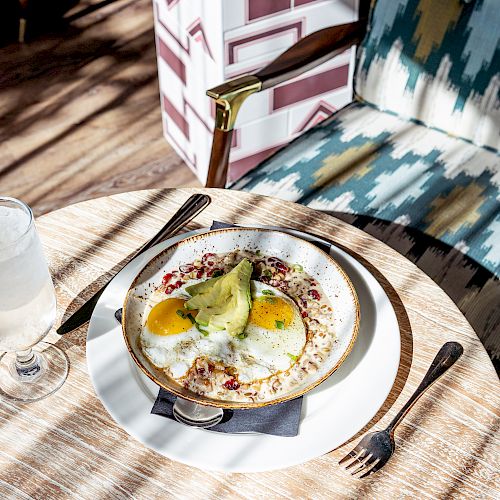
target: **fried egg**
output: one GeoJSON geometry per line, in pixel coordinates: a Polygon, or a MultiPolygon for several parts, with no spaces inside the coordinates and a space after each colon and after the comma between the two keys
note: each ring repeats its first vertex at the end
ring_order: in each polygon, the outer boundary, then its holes
{"type": "Polygon", "coordinates": [[[246,337],[241,339],[233,337],[224,330],[213,332],[206,336],[201,333],[193,322],[197,312],[186,310],[184,304],[191,297],[184,290],[185,286],[196,283],[192,280],[183,287],[176,290],[167,298],[163,292],[156,291],[148,299],[145,310],[141,341],[143,351],[154,365],[165,370],[172,377],[178,379],[184,377],[197,358],[202,357],[235,369],[240,383],[247,383],[266,378],[277,372],[287,370],[300,355],[306,342],[306,330],[297,305],[286,295],[274,287],[255,281],[251,281],[252,307],[244,333],[246,337]]]}

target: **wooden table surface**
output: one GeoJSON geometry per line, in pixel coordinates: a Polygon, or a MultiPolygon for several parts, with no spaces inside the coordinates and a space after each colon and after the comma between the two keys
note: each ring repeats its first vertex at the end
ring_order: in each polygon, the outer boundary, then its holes
{"type": "MultiPolygon", "coordinates": [[[[279,225],[306,230],[346,248],[376,276],[390,297],[397,314],[401,332],[402,355],[396,382],[384,405],[370,423],[345,445],[315,460],[279,471],[249,474],[228,474],[199,470],[170,460],[148,449],[116,425],[95,394],[87,372],[85,354],[86,325],[62,338],[51,332],[48,338],[66,351],[71,363],[69,378],[58,392],[45,400],[27,405],[0,400],[0,498],[35,498],[46,499],[72,497],[95,499],[108,498],[382,498],[498,498],[500,491],[499,462],[500,384],[489,358],[471,327],[446,294],[415,266],[393,250],[361,231],[331,217],[296,204],[234,191],[209,190],[213,202],[187,229],[206,227],[214,219],[243,224],[257,223],[279,225]],[[367,429],[382,429],[415,389],[441,345],[448,340],[456,340],[464,346],[464,354],[454,367],[427,393],[398,428],[396,454],[381,471],[365,480],[352,479],[337,463],[367,429]]],[[[115,267],[156,232],[192,192],[208,192],[199,188],[128,193],[85,202],[59,210],[38,219],[38,226],[57,288],[59,322],[91,295],[115,267]]]]}

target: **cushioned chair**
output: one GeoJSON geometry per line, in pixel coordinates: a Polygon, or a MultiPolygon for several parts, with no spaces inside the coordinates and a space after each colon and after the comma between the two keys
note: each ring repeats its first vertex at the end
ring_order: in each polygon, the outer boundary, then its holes
{"type": "Polygon", "coordinates": [[[365,20],[320,31],[302,40],[260,72],[228,82],[208,92],[216,101],[216,125],[208,185],[225,187],[231,130],[239,107],[248,95],[296,76],[355,44],[359,44],[354,86],[355,101],[305,133],[248,173],[230,187],[299,202],[316,209],[329,211],[375,235],[409,257],[440,284],[461,308],[497,362],[500,356],[500,203],[500,96],[500,6],[498,0],[378,0],[365,20]]]}

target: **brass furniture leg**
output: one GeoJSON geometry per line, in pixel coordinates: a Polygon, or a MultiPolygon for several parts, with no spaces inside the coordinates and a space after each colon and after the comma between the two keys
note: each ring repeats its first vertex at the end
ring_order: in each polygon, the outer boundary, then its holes
{"type": "Polygon", "coordinates": [[[254,76],[245,76],[227,82],[219,86],[207,91],[207,95],[214,99],[216,103],[216,111],[214,135],[206,185],[208,187],[224,188],[226,183],[228,167],[228,163],[233,129],[239,109],[246,98],[252,94],[261,90],[262,84],[260,80],[254,76]]]}

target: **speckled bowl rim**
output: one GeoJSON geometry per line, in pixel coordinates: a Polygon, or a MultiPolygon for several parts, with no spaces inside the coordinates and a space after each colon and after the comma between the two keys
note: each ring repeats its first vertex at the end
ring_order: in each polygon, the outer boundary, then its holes
{"type": "MultiPolygon", "coordinates": [[[[130,286],[124,299],[122,315],[122,331],[127,349],[132,358],[141,371],[150,379],[160,387],[180,397],[201,405],[227,409],[253,409],[282,403],[300,397],[309,392],[330,377],[342,364],[350,353],[358,336],[360,321],[360,304],[354,286],[346,273],[333,257],[323,250],[312,243],[289,233],[273,229],[245,227],[235,227],[211,230],[204,233],[193,235],[175,243],[166,248],[148,262],[137,274],[130,286]],[[353,300],[356,314],[350,340],[343,354],[330,370],[304,388],[298,391],[293,391],[282,397],[267,401],[259,402],[249,402],[218,400],[206,398],[186,389],[182,392],[174,387],[168,387],[146,368],[136,356],[134,352],[128,337],[126,323],[126,309],[130,294],[135,287],[143,272],[147,270],[156,261],[160,259],[174,248],[179,247],[204,238],[215,233],[242,232],[257,232],[276,233],[301,242],[310,246],[333,264],[339,272],[348,286],[353,300]]],[[[173,383],[178,385],[174,378],[173,383]]]]}

